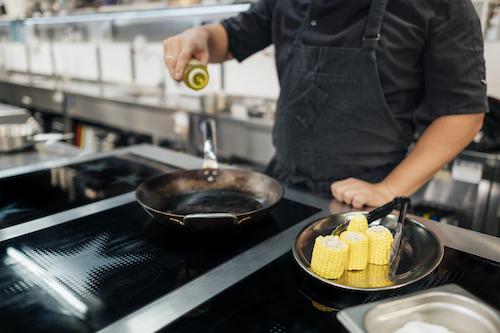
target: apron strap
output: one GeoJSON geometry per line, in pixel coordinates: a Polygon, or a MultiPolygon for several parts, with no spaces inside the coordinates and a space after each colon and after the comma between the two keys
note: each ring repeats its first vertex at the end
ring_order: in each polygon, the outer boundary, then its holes
{"type": "Polygon", "coordinates": [[[295,32],[288,49],[287,51],[286,60],[290,59],[293,54],[294,49],[302,44],[302,40],[301,40],[304,32],[309,24],[309,17],[311,9],[312,4],[312,0],[311,0],[308,5],[307,9],[299,27],[299,29],[295,32]]]}
{"type": "Polygon", "coordinates": [[[383,20],[385,13],[386,7],[388,0],[372,0],[372,1],[367,19],[365,29],[362,40],[362,49],[367,50],[374,50],[380,38],[380,33],[383,20]]]}

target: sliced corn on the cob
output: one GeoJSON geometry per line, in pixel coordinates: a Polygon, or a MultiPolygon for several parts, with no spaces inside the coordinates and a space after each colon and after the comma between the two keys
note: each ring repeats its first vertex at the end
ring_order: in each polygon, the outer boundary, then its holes
{"type": "Polygon", "coordinates": [[[370,288],[376,288],[388,286],[392,285],[393,283],[389,278],[389,265],[380,265],[368,264],[368,265],[365,271],[367,272],[366,279],[367,277],[367,286],[370,288]]]}
{"type": "Polygon", "coordinates": [[[366,269],[363,270],[355,271],[346,271],[337,281],[341,284],[352,287],[361,288],[368,288],[367,273],[366,269]]]}
{"type": "Polygon", "coordinates": [[[369,228],[366,234],[368,237],[369,250],[368,251],[368,263],[372,264],[381,265],[385,265],[389,263],[389,259],[391,250],[393,243],[393,237],[391,232],[386,227],[382,226],[374,226],[369,228]]]}
{"type": "Polygon", "coordinates": [[[368,228],[368,221],[365,215],[361,214],[356,214],[350,221],[347,227],[347,231],[365,232],[368,228]]]}
{"type": "Polygon", "coordinates": [[[346,267],[349,251],[349,246],[345,241],[340,240],[338,236],[318,236],[315,241],[311,261],[311,269],[323,278],[332,279],[339,278],[343,273],[346,267]]]}
{"type": "Polygon", "coordinates": [[[347,265],[347,270],[361,270],[365,269],[368,262],[368,238],[364,233],[360,232],[349,231],[345,231],[340,235],[340,239],[345,242],[349,244],[349,253],[347,265]]]}

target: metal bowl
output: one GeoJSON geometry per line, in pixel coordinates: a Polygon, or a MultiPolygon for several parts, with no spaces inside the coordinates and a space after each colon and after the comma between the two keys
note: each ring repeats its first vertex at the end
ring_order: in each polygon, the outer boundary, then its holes
{"type": "MultiPolygon", "coordinates": [[[[351,219],[353,215],[366,212],[350,212],[330,216],[316,221],[304,228],[297,236],[293,248],[293,256],[301,268],[313,277],[329,285],[344,289],[359,291],[378,291],[396,289],[413,283],[423,278],[432,272],[440,263],[444,254],[444,247],[442,242],[432,231],[422,224],[410,218],[406,218],[402,234],[401,257],[394,276],[390,278],[387,271],[383,276],[370,275],[370,271],[362,271],[351,273],[346,273],[338,279],[331,280],[320,277],[310,269],[310,264],[314,242],[317,236],[331,234],[337,225],[351,219]],[[381,278],[386,282],[379,286],[376,285],[381,278]],[[348,278],[347,274],[353,274],[353,278],[348,278]]],[[[398,216],[391,214],[373,223],[385,226],[394,234],[398,216]]],[[[375,270],[380,270],[384,266],[370,265],[375,270]]]]}

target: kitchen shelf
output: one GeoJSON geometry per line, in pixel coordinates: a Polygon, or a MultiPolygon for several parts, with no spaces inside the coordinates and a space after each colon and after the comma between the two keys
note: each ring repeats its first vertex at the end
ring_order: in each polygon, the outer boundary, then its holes
{"type": "Polygon", "coordinates": [[[105,12],[98,12],[42,17],[29,18],[22,20],[0,20],[0,26],[8,26],[14,22],[23,21],[26,26],[38,26],[51,25],[72,24],[83,23],[106,22],[112,21],[118,24],[144,20],[151,21],[168,18],[174,18],[200,16],[207,16],[212,15],[238,13],[248,9],[251,4],[246,3],[242,4],[193,6],[191,7],[170,7],[155,9],[127,11],[105,12]]]}

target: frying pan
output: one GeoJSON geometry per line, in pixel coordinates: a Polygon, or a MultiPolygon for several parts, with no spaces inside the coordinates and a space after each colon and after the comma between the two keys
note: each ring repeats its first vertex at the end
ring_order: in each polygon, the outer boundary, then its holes
{"type": "Polygon", "coordinates": [[[204,139],[204,156],[203,169],[182,171],[160,175],[144,182],[136,189],[136,198],[145,210],[163,224],[195,232],[228,229],[258,221],[265,217],[281,199],[283,195],[283,188],[279,182],[268,176],[255,172],[236,169],[219,169],[215,151],[215,122],[211,119],[205,119],[201,122],[204,139]]]}

